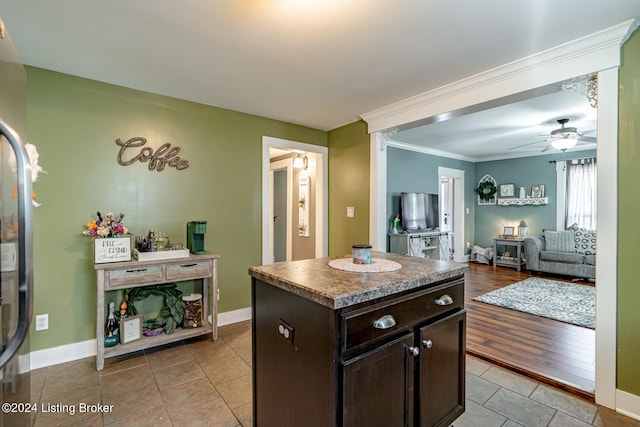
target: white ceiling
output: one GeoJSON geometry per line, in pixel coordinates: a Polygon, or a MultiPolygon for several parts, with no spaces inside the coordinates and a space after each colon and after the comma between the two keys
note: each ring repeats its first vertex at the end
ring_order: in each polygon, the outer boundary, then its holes
{"type": "MultiPolygon", "coordinates": [[[[598,31],[640,16],[640,0],[546,0],[524,1],[502,0],[207,0],[58,0],[0,1],[0,13],[24,64],[325,130],[329,130],[357,120],[364,113],[598,31]]],[[[486,140],[484,146],[490,146],[510,134],[524,133],[525,126],[536,126],[535,135],[550,131],[556,118],[573,112],[572,107],[554,108],[535,103],[519,106],[515,116],[499,111],[481,122],[501,133],[486,140]]],[[[473,135],[489,134],[492,129],[471,129],[457,118],[449,125],[460,133],[454,139],[460,147],[467,145],[463,130],[473,135]]],[[[432,146],[452,150],[435,134],[450,131],[444,123],[438,130],[429,131],[432,146]]],[[[571,122],[582,131],[595,125],[571,122]]],[[[467,151],[471,157],[486,155],[467,151]]]]}
{"type": "MultiPolygon", "coordinates": [[[[572,90],[560,91],[484,110],[452,119],[397,132],[390,140],[421,147],[428,148],[427,152],[431,152],[470,161],[481,161],[538,155],[548,146],[550,139],[550,132],[561,127],[557,120],[567,117],[570,121],[564,126],[577,128],[577,131],[585,136],[596,136],[597,108],[592,107],[586,95],[572,90]]],[[[571,151],[594,149],[597,144],[580,141],[571,151]]],[[[559,153],[556,149],[549,149],[546,154],[559,153]]]]}

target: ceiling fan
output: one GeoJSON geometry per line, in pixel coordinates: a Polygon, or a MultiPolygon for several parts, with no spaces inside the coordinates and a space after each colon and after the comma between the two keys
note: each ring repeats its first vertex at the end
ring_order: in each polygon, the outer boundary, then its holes
{"type": "Polygon", "coordinates": [[[550,132],[549,136],[550,137],[542,141],[538,141],[510,148],[509,150],[511,150],[524,147],[542,142],[549,142],[545,148],[540,152],[545,152],[551,149],[557,149],[563,152],[575,146],[580,141],[591,143],[596,143],[596,137],[585,136],[581,133],[578,132],[576,127],[564,127],[569,121],[568,117],[556,120],[561,127],[550,132]]]}

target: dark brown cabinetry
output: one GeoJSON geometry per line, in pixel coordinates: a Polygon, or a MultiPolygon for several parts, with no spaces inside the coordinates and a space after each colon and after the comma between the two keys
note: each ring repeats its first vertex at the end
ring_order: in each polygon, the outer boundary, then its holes
{"type": "Polygon", "coordinates": [[[420,422],[416,425],[425,426],[447,426],[464,412],[465,392],[465,344],[466,315],[465,311],[459,311],[443,319],[420,328],[420,349],[418,374],[419,386],[417,390],[419,406],[418,411],[420,422]]]}
{"type": "Polygon", "coordinates": [[[414,344],[414,334],[406,334],[371,351],[353,358],[345,362],[343,366],[342,417],[343,426],[348,427],[371,426],[379,425],[390,426],[413,426],[414,396],[413,380],[414,362],[415,357],[411,351],[414,344]]]}
{"type": "Polygon", "coordinates": [[[254,423],[257,427],[276,426],[352,426],[375,425],[414,426],[447,426],[464,411],[465,313],[463,307],[463,276],[372,301],[338,309],[333,309],[257,279],[252,279],[253,301],[253,341],[254,423]]]}

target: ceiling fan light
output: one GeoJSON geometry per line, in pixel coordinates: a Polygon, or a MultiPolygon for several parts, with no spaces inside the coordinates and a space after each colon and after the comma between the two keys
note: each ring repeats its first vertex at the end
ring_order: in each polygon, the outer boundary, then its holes
{"type": "Polygon", "coordinates": [[[572,148],[577,144],[577,140],[573,138],[557,138],[559,139],[554,139],[551,143],[552,146],[556,149],[564,151],[568,149],[572,148]]]}

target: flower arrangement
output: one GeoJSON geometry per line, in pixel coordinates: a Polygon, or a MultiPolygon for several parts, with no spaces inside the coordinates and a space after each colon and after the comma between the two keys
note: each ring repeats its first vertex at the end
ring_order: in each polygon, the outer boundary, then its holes
{"type": "Polygon", "coordinates": [[[86,224],[87,228],[83,233],[85,235],[96,238],[110,238],[117,237],[123,234],[128,234],[128,230],[123,222],[124,214],[120,213],[116,215],[110,212],[105,214],[103,218],[100,212],[97,212],[98,219],[90,222],[86,224]]]}

